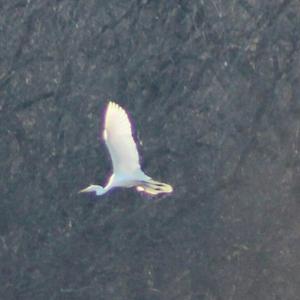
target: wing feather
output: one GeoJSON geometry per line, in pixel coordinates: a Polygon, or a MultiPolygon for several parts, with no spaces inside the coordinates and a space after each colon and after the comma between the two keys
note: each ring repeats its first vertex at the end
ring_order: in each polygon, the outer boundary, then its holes
{"type": "Polygon", "coordinates": [[[113,166],[113,170],[115,174],[127,174],[132,173],[139,169],[140,170],[139,157],[136,145],[132,136],[132,131],[130,122],[128,116],[123,108],[113,102],[109,102],[106,112],[105,116],[105,120],[103,136],[109,151],[111,158],[113,166]]]}

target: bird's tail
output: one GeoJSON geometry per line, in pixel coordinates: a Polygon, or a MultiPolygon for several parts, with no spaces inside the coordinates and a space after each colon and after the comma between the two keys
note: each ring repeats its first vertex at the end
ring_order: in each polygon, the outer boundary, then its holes
{"type": "Polygon", "coordinates": [[[173,190],[172,186],[168,184],[155,181],[151,179],[148,180],[139,182],[138,186],[136,187],[137,191],[145,192],[146,193],[152,195],[157,195],[161,193],[171,193],[173,190]]]}

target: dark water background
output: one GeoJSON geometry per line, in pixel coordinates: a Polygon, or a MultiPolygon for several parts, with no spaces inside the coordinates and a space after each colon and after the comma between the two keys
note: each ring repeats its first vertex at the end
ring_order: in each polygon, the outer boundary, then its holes
{"type": "Polygon", "coordinates": [[[136,0],[132,1],[66,0],[0,0],[0,7],[0,238],[0,299],[107,299],[154,300],[158,299],[199,300],[294,300],[300,297],[300,51],[300,5],[298,0],[230,0],[176,1],[136,0]],[[109,98],[126,108],[134,122],[145,171],[155,178],[172,184],[176,190],[170,197],[149,199],[131,190],[117,190],[100,199],[77,194],[78,190],[90,183],[104,183],[112,167],[104,144],[99,143],[103,112],[109,98]]]}

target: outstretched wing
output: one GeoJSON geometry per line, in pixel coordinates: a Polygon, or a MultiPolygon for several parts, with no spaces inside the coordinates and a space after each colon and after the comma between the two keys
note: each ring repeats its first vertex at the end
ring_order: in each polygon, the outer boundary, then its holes
{"type": "Polygon", "coordinates": [[[124,109],[120,107],[120,106],[113,102],[109,102],[105,116],[105,120],[104,131],[103,136],[109,151],[111,158],[113,166],[113,170],[115,174],[126,174],[131,173],[135,171],[140,168],[139,159],[137,148],[132,135],[131,125],[128,117],[124,109]]]}

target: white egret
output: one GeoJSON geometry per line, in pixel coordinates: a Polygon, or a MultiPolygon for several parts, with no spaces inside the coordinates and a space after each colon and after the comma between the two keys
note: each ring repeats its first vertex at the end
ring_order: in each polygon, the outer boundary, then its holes
{"type": "Polygon", "coordinates": [[[172,186],[154,180],[148,176],[141,170],[137,148],[132,135],[131,125],[128,117],[124,109],[114,102],[109,102],[106,112],[105,117],[103,137],[108,148],[111,157],[113,168],[113,172],[106,186],[104,187],[97,185],[91,185],[86,188],[81,190],[80,192],[94,192],[98,195],[102,195],[116,187],[125,187],[127,188],[135,186],[137,190],[152,195],[156,195],[162,193],[171,193],[173,190],[172,186]]]}

